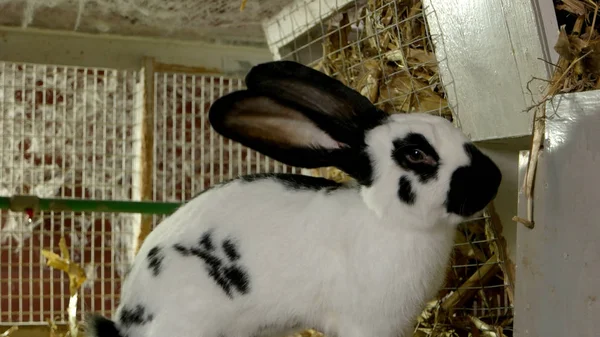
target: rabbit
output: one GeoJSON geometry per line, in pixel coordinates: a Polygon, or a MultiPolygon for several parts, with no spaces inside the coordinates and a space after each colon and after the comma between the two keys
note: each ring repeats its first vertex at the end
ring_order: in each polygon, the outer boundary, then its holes
{"type": "Polygon", "coordinates": [[[448,120],[428,113],[388,114],[375,107],[367,98],[332,77],[294,61],[273,61],[255,65],[245,76],[246,89],[233,92],[218,98],[209,109],[209,122],[217,133],[285,164],[302,168],[336,167],[354,178],[354,184],[339,183],[325,178],[290,174],[259,174],[243,176],[215,185],[188,201],[156,227],[145,239],[122,286],[120,303],[112,320],[96,313],[85,318],[90,337],[222,337],[283,336],[312,327],[330,337],[405,337],[411,335],[418,316],[443,285],[451,254],[457,225],[480,214],[497,193],[502,177],[499,167],[448,120]]]}

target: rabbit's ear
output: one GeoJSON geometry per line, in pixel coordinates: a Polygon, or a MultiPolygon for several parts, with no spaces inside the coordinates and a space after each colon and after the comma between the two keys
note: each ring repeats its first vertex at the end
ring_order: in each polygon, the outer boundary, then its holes
{"type": "Polygon", "coordinates": [[[362,182],[368,182],[371,175],[371,165],[363,150],[365,146],[364,139],[366,131],[382,123],[388,115],[371,104],[369,100],[340,82],[317,71],[297,63],[283,61],[263,64],[253,68],[246,77],[247,90],[239,91],[221,97],[212,104],[209,114],[209,120],[214,130],[225,137],[241,143],[285,164],[298,167],[311,168],[335,166],[362,182]]]}
{"type": "Polygon", "coordinates": [[[386,113],[378,109],[364,96],[335,79],[302,64],[290,61],[277,61],[260,64],[252,68],[245,78],[246,85],[249,90],[278,100],[289,106],[295,106],[296,110],[314,122],[323,130],[340,142],[351,145],[355,142],[362,142],[364,131],[379,125],[387,117],[386,113]]]}
{"type": "Polygon", "coordinates": [[[209,118],[211,125],[218,133],[288,165],[310,168],[328,166],[334,166],[335,156],[350,146],[337,140],[322,129],[296,107],[273,98],[247,91],[239,91],[224,96],[213,103],[210,109],[209,118]]]}

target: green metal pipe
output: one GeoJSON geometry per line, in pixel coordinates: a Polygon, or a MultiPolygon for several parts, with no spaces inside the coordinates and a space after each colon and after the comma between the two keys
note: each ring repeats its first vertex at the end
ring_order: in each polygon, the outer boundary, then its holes
{"type": "Polygon", "coordinates": [[[4,197],[0,197],[0,209],[10,209],[10,198],[4,197]]]}
{"type": "Polygon", "coordinates": [[[119,201],[97,200],[68,199],[62,198],[39,198],[35,196],[25,195],[16,195],[12,197],[0,197],[0,209],[7,209],[17,212],[23,212],[27,210],[31,210],[35,212],[44,211],[65,212],[88,212],[111,213],[133,213],[148,214],[165,215],[173,213],[182,203],[153,202],[139,201],[119,201]]]}

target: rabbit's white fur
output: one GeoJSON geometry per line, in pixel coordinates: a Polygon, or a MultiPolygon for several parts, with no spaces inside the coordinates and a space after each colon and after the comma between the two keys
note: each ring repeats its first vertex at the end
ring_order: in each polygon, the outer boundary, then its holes
{"type": "Polygon", "coordinates": [[[162,222],[145,240],[123,285],[121,303],[115,314],[115,323],[120,335],[130,337],[249,337],[256,333],[283,337],[283,329],[317,328],[331,337],[406,337],[413,328],[417,316],[423,309],[426,301],[433,299],[443,282],[452,248],[456,225],[466,218],[447,212],[445,204],[452,176],[456,169],[470,164],[470,159],[462,146],[469,140],[449,122],[439,117],[423,114],[391,115],[386,121],[365,133],[366,150],[372,164],[373,183],[369,186],[345,187],[329,190],[294,189],[275,179],[266,178],[249,181],[239,179],[219,185],[191,200],[162,222]],[[238,263],[247,273],[250,288],[246,294],[240,294],[233,288],[231,299],[208,274],[205,264],[196,256],[183,256],[174,246],[193,247],[208,230],[220,261],[228,261],[222,244],[225,239],[233,241],[239,253],[238,263]],[[393,140],[405,137],[411,132],[423,135],[439,155],[441,164],[435,181],[422,182],[412,173],[401,168],[391,157],[393,140]],[[408,176],[416,199],[411,206],[398,198],[398,182],[401,176],[408,176]],[[137,313],[143,323],[124,326],[121,318],[124,310],[132,311],[138,305],[144,308],[137,313]],[[155,246],[161,248],[160,275],[154,275],[148,258],[155,246]]]}

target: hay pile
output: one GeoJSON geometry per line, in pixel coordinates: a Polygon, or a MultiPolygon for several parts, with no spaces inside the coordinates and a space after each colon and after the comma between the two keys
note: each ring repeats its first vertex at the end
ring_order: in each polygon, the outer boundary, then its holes
{"type": "Polygon", "coordinates": [[[555,68],[555,73],[548,90],[548,95],[550,96],[562,93],[577,92],[600,89],[600,36],[595,26],[598,13],[598,4],[590,0],[562,0],[556,6],[560,27],[559,37],[554,48],[560,56],[559,61],[555,68]]]}

